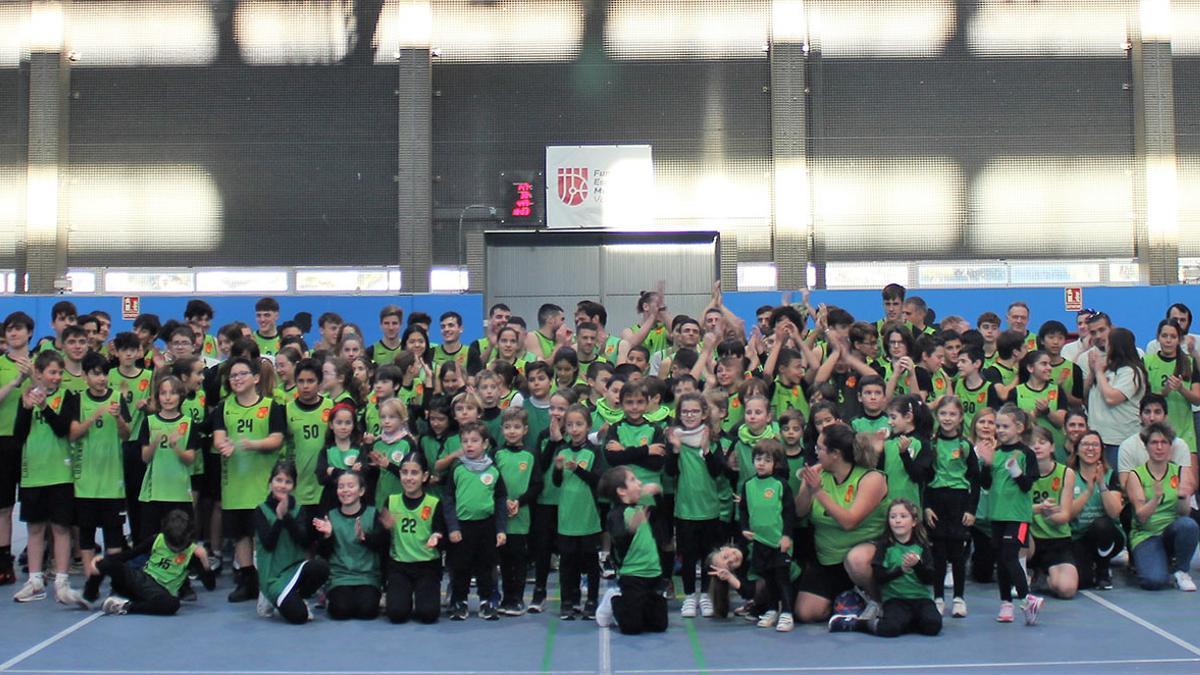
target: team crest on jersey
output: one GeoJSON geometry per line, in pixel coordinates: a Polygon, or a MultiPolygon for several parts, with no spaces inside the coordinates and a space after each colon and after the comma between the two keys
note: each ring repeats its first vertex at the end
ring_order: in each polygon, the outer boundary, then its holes
{"type": "Polygon", "coordinates": [[[403,458],[404,454],[402,450],[395,450],[391,455],[391,462],[394,464],[400,464],[403,458]]]}
{"type": "Polygon", "coordinates": [[[331,409],[326,409],[322,410],[321,419],[323,423],[328,423],[331,413],[331,409]]]}
{"type": "Polygon", "coordinates": [[[581,469],[587,469],[588,464],[586,460],[585,460],[578,462],[578,467],[581,469]]]}
{"type": "Polygon", "coordinates": [[[945,380],[939,376],[934,382],[935,388],[941,389],[945,387],[945,380]]]}
{"type": "Polygon", "coordinates": [[[770,499],[774,497],[775,491],[771,488],[767,488],[763,493],[763,497],[766,499],[770,499]]]}
{"type": "Polygon", "coordinates": [[[1057,398],[1057,390],[1052,389],[1048,393],[1048,399],[1051,400],[1056,400],[1057,398]]]}
{"type": "Polygon", "coordinates": [[[962,455],[961,449],[955,449],[951,454],[951,458],[954,459],[959,459],[962,455]]]}
{"type": "Polygon", "coordinates": [[[268,416],[269,406],[262,406],[257,411],[255,416],[259,419],[264,419],[268,416]]]}
{"type": "Polygon", "coordinates": [[[986,389],[985,391],[981,391],[977,396],[977,402],[980,403],[984,403],[986,400],[986,389]]]}
{"type": "Polygon", "coordinates": [[[855,489],[855,485],[848,485],[845,492],[844,497],[844,502],[850,503],[854,499],[855,489]]]}
{"type": "Polygon", "coordinates": [[[646,446],[650,443],[648,437],[642,436],[639,443],[642,446],[646,446]]]}
{"type": "Polygon", "coordinates": [[[480,476],[481,483],[486,486],[490,486],[494,481],[494,476],[490,473],[485,473],[480,476]]]}
{"type": "Polygon", "coordinates": [[[1057,476],[1053,478],[1051,485],[1052,489],[1057,492],[1061,489],[1062,482],[1061,478],[1057,476]]]}
{"type": "Polygon", "coordinates": [[[181,422],[178,426],[177,431],[181,436],[188,433],[188,422],[181,422]]]}
{"type": "Polygon", "coordinates": [[[177,566],[183,564],[186,560],[186,554],[180,553],[175,556],[174,562],[177,566]]]}
{"type": "Polygon", "coordinates": [[[420,514],[421,520],[426,521],[430,519],[432,514],[432,509],[429,505],[422,507],[420,514]]]}
{"type": "Polygon", "coordinates": [[[1174,475],[1170,481],[1170,485],[1173,489],[1177,489],[1179,486],[1179,475],[1174,475]]]}
{"type": "Polygon", "coordinates": [[[138,382],[138,390],[143,392],[147,390],[149,386],[149,380],[143,379],[138,382]]]}
{"type": "Polygon", "coordinates": [[[204,408],[206,405],[206,399],[203,393],[198,393],[197,400],[198,404],[200,408],[204,408]]]}
{"type": "Polygon", "coordinates": [[[55,410],[58,409],[62,401],[62,396],[57,396],[50,402],[50,407],[55,410]]]}
{"type": "Polygon", "coordinates": [[[733,408],[739,408],[740,406],[740,400],[737,398],[732,398],[729,402],[730,407],[733,408]]]}
{"type": "Polygon", "coordinates": [[[348,467],[352,466],[357,463],[358,457],[357,453],[346,454],[343,461],[348,467]]]}
{"type": "Polygon", "coordinates": [[[528,468],[528,462],[523,461],[518,463],[518,470],[522,472],[526,471],[528,468]]]}

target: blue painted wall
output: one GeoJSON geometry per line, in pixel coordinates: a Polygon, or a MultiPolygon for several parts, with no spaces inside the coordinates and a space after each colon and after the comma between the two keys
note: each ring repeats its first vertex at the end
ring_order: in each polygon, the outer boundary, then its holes
{"type": "MultiPolygon", "coordinates": [[[[445,295],[359,296],[279,296],[282,321],[303,310],[314,316],[314,331],[309,337],[310,344],[317,339],[315,320],[324,311],[333,311],[361,327],[370,341],[378,339],[378,310],[387,303],[398,304],[407,315],[416,310],[428,313],[436,319],[443,311],[456,310],[464,317],[464,342],[481,336],[484,317],[483,296],[472,294],[445,295]]],[[[1031,326],[1040,326],[1045,320],[1058,319],[1073,331],[1075,314],[1064,309],[1063,288],[1000,288],[992,289],[927,289],[912,293],[923,297],[940,318],[957,313],[973,323],[979,314],[990,309],[1002,316],[1008,304],[1015,299],[1022,299],[1031,307],[1031,326]]],[[[1152,339],[1154,330],[1170,304],[1181,301],[1200,315],[1200,286],[1162,286],[1154,287],[1088,287],[1083,289],[1083,306],[1107,312],[1116,324],[1133,330],[1140,346],[1152,339]]],[[[883,314],[878,290],[813,291],[812,302],[838,305],[862,320],[874,321],[883,314]]],[[[38,322],[37,336],[49,333],[49,308],[63,296],[8,296],[0,299],[0,317],[16,310],[28,312],[38,322]]],[[[236,319],[253,325],[255,296],[217,296],[206,298],[215,309],[215,327],[236,319]]],[[[726,303],[734,312],[752,322],[755,308],[765,304],[778,305],[782,294],[775,292],[737,292],[724,294],[726,303]]],[[[129,329],[131,322],[120,320],[120,296],[79,295],[73,298],[81,312],[100,308],[112,314],[116,331],[129,329]]],[[[142,312],[156,313],[164,320],[181,316],[188,296],[159,296],[141,295],[142,312]]],[[[610,326],[614,332],[622,327],[610,326]]],[[[432,339],[437,341],[436,327],[432,339]]]]}

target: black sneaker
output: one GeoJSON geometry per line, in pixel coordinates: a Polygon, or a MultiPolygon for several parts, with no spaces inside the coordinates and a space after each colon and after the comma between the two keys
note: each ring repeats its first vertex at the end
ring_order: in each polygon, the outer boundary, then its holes
{"type": "Polygon", "coordinates": [[[597,602],[589,600],[584,606],[582,614],[584,620],[594,620],[596,616],[597,602]]]}
{"type": "Polygon", "coordinates": [[[460,602],[452,604],[449,614],[449,618],[454,621],[464,621],[468,618],[469,612],[467,602],[460,602]]]}
{"type": "Polygon", "coordinates": [[[489,601],[484,600],[480,604],[478,612],[480,618],[490,621],[494,621],[499,619],[499,615],[494,605],[489,601]]]}
{"type": "Polygon", "coordinates": [[[195,602],[197,599],[197,595],[190,582],[190,580],[185,580],[179,591],[178,598],[181,602],[195,602]]]}
{"type": "Polygon", "coordinates": [[[546,588],[535,588],[530,602],[528,606],[528,612],[532,614],[540,613],[544,610],[547,594],[546,588]]]}
{"type": "Polygon", "coordinates": [[[560,620],[565,621],[575,621],[578,617],[578,611],[572,606],[564,606],[560,613],[560,620]]]}
{"type": "Polygon", "coordinates": [[[1095,588],[1098,590],[1113,590],[1113,584],[1111,570],[1106,569],[1097,571],[1095,581],[1095,588]]]}
{"type": "Polygon", "coordinates": [[[504,600],[499,606],[498,610],[501,615],[514,617],[523,615],[527,609],[521,601],[509,600],[504,600]]]}

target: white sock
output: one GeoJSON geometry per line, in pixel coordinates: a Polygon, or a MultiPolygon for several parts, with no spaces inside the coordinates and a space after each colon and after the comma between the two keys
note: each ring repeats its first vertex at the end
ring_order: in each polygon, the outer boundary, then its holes
{"type": "Polygon", "coordinates": [[[70,578],[68,573],[56,573],[55,578],[55,585],[69,585],[70,578]]]}
{"type": "Polygon", "coordinates": [[[29,575],[30,580],[38,582],[44,585],[44,572],[31,572],[29,575]]]}

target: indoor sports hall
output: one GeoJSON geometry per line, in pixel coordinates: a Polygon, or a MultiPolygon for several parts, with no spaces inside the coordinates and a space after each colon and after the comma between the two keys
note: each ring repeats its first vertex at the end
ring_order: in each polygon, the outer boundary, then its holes
{"type": "Polygon", "coordinates": [[[908,673],[1183,673],[1200,671],[1200,455],[1200,291],[1200,0],[0,0],[0,674],[908,673]]]}

